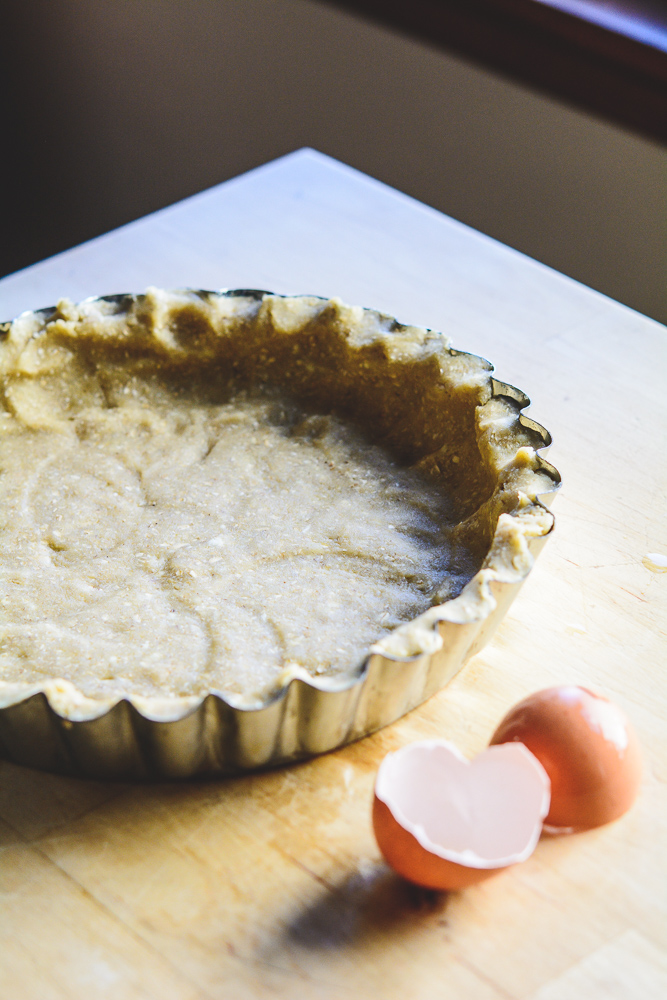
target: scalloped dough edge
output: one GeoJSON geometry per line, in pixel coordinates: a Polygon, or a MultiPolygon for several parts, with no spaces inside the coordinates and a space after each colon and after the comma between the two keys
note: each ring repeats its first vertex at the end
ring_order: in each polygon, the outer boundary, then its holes
{"type": "MultiPolygon", "coordinates": [[[[457,597],[434,606],[415,619],[399,627],[368,650],[392,660],[405,660],[437,652],[444,644],[437,625],[442,621],[461,625],[484,621],[498,606],[492,590],[493,583],[520,584],[535,563],[529,549],[529,539],[548,535],[554,527],[554,516],[537,499],[538,490],[530,495],[518,490],[519,504],[515,511],[500,514],[490,550],[482,566],[457,597]]],[[[233,708],[245,710],[262,709],[282,695],[296,679],[322,691],[342,691],[363,679],[363,669],[349,676],[315,677],[302,667],[288,665],[267,691],[242,694],[213,690],[203,695],[160,697],[141,696],[89,698],[70,682],[59,677],[38,683],[0,681],[0,709],[8,708],[43,692],[55,714],[69,721],[90,721],[102,716],[124,699],[146,718],[161,721],[176,721],[196,710],[209,694],[218,696],[233,708]]],[[[325,299],[315,296],[283,296],[266,292],[260,301],[243,295],[226,297],[224,290],[208,298],[205,305],[220,317],[237,318],[245,311],[254,316],[265,310],[278,331],[289,334],[329,307],[334,309],[339,318],[349,323],[354,346],[380,339],[393,360],[411,360],[451,348],[449,337],[430,329],[400,324],[398,332],[382,326],[394,322],[391,317],[364,307],[346,305],[338,298],[325,299]]],[[[77,304],[61,299],[48,319],[36,312],[25,312],[12,323],[0,370],[21,367],[24,354],[34,336],[48,324],[57,323],[63,332],[76,336],[77,330],[105,324],[111,336],[119,334],[124,315],[109,301],[93,297],[77,304]]],[[[193,303],[192,290],[163,291],[150,286],[142,298],[145,306],[158,318],[151,331],[167,352],[178,351],[177,345],[161,333],[164,324],[159,322],[173,305],[193,303]]],[[[531,448],[521,447],[505,466],[509,473],[535,473],[539,482],[539,455],[531,448]]],[[[488,377],[488,373],[466,373],[473,382],[488,377]]],[[[504,430],[502,417],[493,421],[500,430],[504,430]]]]}

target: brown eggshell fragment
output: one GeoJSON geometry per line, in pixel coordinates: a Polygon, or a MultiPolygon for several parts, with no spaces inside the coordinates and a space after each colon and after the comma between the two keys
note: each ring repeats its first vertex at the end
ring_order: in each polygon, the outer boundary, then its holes
{"type": "Polygon", "coordinates": [[[489,748],[470,763],[453,744],[440,740],[428,740],[409,744],[384,758],[377,775],[373,807],[373,826],[378,846],[388,864],[400,875],[418,885],[437,890],[460,889],[486,879],[499,870],[526,859],[535,849],[549,804],[549,782],[544,770],[534,756],[519,743],[489,748]]]}
{"type": "Polygon", "coordinates": [[[522,743],[540,760],[551,780],[551,805],[545,821],[547,832],[574,832],[593,828],[615,820],[629,809],[637,795],[641,777],[641,758],[637,738],[626,717],[619,707],[604,697],[577,686],[560,686],[539,691],[519,703],[504,718],[491,739],[491,746],[516,742],[522,743]]]}

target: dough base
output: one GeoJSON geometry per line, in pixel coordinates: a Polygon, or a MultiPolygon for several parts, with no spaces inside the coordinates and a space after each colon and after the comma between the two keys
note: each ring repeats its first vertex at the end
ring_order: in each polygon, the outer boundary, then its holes
{"type": "Polygon", "coordinates": [[[439,622],[475,622],[495,607],[492,583],[523,577],[531,565],[527,539],[547,534],[553,521],[534,497],[553,488],[553,475],[534,450],[545,443],[546,431],[519,418],[522,394],[498,392],[486,360],[451,349],[445,336],[334,300],[255,293],[164,292],[152,288],[144,295],[71,302],[0,325],[0,699],[4,704],[42,689],[63,716],[88,714],[125,696],[153,709],[161,698],[189,705],[210,691],[231,695],[236,704],[264,704],[296,676],[355,680],[369,654],[402,658],[434,653],[443,643],[439,622]]]}
{"type": "Polygon", "coordinates": [[[427,609],[443,585],[455,594],[466,580],[450,574],[449,505],[443,492],[416,471],[400,467],[386,450],[368,443],[351,424],[333,416],[308,415],[280,390],[243,391],[224,403],[212,404],[162,385],[118,379],[107,407],[87,406],[64,430],[30,430],[17,424],[0,438],[1,498],[4,524],[0,533],[0,669],[4,679],[31,683],[56,676],[71,681],[88,697],[116,695],[198,695],[213,689],[247,694],[271,687],[286,669],[300,667],[314,675],[350,672],[362,664],[370,644],[427,609]]]}

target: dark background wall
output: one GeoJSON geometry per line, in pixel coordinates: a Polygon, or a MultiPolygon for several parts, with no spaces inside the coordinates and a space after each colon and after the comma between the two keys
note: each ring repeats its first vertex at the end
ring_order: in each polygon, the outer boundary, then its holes
{"type": "Polygon", "coordinates": [[[0,9],[0,56],[3,64],[0,271],[8,273],[301,146],[310,145],[371,174],[649,315],[667,322],[667,150],[538,95],[465,62],[356,19],[313,0],[6,0],[0,9]]]}

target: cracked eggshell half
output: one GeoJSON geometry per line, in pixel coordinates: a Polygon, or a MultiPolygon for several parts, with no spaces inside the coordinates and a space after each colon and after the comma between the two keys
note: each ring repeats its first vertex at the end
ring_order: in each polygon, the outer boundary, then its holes
{"type": "Polygon", "coordinates": [[[410,744],[385,757],[377,775],[373,807],[373,826],[378,846],[386,861],[397,873],[413,883],[435,890],[455,890],[480,882],[502,869],[527,859],[537,844],[550,800],[549,779],[539,761],[521,744],[515,743],[489,748],[469,762],[452,743],[440,740],[427,740],[410,744]]]}
{"type": "Polygon", "coordinates": [[[629,809],[638,794],[641,777],[641,758],[638,740],[627,718],[620,708],[603,696],[581,687],[571,685],[549,688],[534,693],[515,706],[503,719],[491,739],[491,745],[524,744],[540,761],[551,779],[551,805],[545,821],[545,830],[554,833],[578,832],[600,826],[617,819],[629,809]]]}

